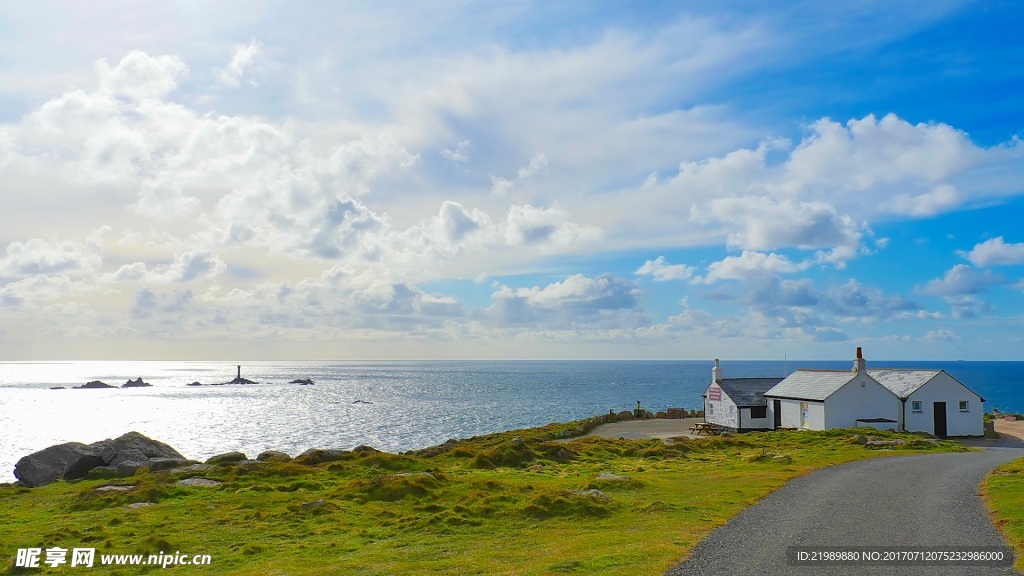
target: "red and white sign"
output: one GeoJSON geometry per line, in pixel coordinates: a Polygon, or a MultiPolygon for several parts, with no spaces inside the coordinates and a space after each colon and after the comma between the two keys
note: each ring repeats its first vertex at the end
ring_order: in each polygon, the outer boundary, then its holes
{"type": "Polygon", "coordinates": [[[714,401],[721,401],[721,394],[722,392],[720,388],[716,386],[709,387],[708,395],[708,399],[714,401]]]}

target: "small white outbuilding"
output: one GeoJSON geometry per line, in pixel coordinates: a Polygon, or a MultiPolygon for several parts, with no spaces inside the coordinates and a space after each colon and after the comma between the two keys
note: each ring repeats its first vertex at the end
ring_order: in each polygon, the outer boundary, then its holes
{"type": "Polygon", "coordinates": [[[724,378],[720,363],[717,358],[712,373],[712,381],[703,393],[704,403],[705,421],[719,427],[737,431],[771,430],[773,427],[763,394],[782,380],[782,378],[724,378]]]}

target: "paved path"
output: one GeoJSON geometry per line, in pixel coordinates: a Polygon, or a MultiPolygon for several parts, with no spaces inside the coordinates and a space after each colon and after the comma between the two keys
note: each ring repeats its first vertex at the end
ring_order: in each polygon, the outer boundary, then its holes
{"type": "Polygon", "coordinates": [[[916,566],[793,566],[787,561],[787,546],[1005,546],[1004,541],[992,525],[977,494],[979,483],[992,468],[1024,455],[1022,448],[994,447],[981,452],[921,455],[876,459],[823,469],[793,480],[755,506],[740,513],[726,525],[712,533],[694,549],[690,559],[668,571],[668,576],[699,575],[828,575],[837,574],[922,575],[976,575],[1016,574],[1012,567],[916,566]]]}

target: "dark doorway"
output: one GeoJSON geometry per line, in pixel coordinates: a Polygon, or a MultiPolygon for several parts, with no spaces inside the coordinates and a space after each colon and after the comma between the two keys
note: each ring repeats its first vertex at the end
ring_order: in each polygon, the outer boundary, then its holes
{"type": "Polygon", "coordinates": [[[933,402],[934,420],[934,434],[939,437],[947,437],[946,407],[946,402],[933,402]]]}
{"type": "Polygon", "coordinates": [[[781,427],[782,423],[781,406],[781,400],[773,400],[774,427],[777,428],[781,427]]]}

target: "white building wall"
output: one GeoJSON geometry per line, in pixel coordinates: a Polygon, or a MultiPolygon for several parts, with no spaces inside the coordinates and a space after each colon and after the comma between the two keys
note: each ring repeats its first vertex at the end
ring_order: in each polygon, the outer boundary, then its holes
{"type": "Polygon", "coordinates": [[[752,418],[750,414],[750,407],[744,407],[739,409],[742,413],[740,422],[742,429],[771,429],[773,420],[769,409],[766,413],[766,418],[752,418]]]}
{"type": "Polygon", "coordinates": [[[737,407],[730,397],[719,387],[715,384],[711,384],[705,392],[705,421],[711,423],[731,428],[738,428],[738,412],[737,407]],[[716,389],[721,400],[712,400],[716,389]]]}
{"type": "Polygon", "coordinates": [[[907,398],[905,410],[906,422],[905,427],[907,431],[923,431],[934,435],[934,402],[946,402],[946,414],[947,436],[982,436],[984,432],[984,406],[980,397],[944,372],[940,372],[937,376],[917,390],[907,398]],[[913,401],[921,401],[921,412],[913,412],[913,401]],[[961,412],[958,405],[962,401],[968,401],[967,412],[961,412]]]}
{"type": "Polygon", "coordinates": [[[898,430],[901,417],[901,401],[896,395],[865,373],[855,375],[852,380],[831,394],[825,401],[825,429],[844,428],[853,428],[857,426],[856,419],[879,418],[886,418],[896,421],[891,427],[898,430]]]}
{"type": "MultiPolygon", "coordinates": [[[[792,399],[779,399],[781,411],[781,426],[814,430],[825,430],[825,405],[821,402],[796,400],[792,399]]],[[[773,405],[775,398],[767,397],[769,406],[773,405]]],[[[769,417],[774,418],[770,410],[769,417]]]]}

